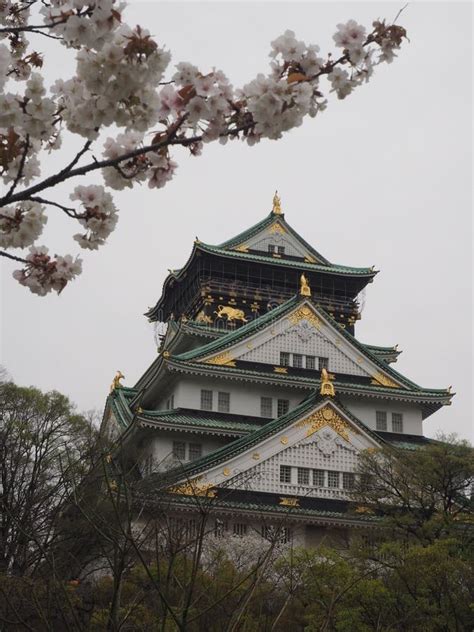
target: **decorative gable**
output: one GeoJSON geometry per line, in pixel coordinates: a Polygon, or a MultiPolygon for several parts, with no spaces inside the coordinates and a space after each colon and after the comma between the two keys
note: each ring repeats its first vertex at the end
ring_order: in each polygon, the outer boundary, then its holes
{"type": "MultiPolygon", "coordinates": [[[[270,432],[258,442],[252,444],[251,436],[241,441],[242,449],[232,449],[232,443],[223,453],[229,452],[229,458],[223,458],[221,463],[210,468],[191,481],[196,480],[208,490],[220,485],[236,489],[249,489],[286,495],[304,495],[330,497],[337,497],[343,495],[343,474],[353,474],[357,468],[358,453],[363,449],[378,448],[378,443],[362,424],[358,424],[345,413],[335,402],[325,399],[312,409],[304,411],[294,420],[286,424],[273,422],[274,432],[270,432]],[[339,473],[341,484],[337,489],[326,484],[328,478],[327,472],[339,473]],[[313,470],[325,473],[326,479],[319,481],[313,478],[313,470]],[[281,466],[290,470],[290,479],[281,478],[281,466]],[[307,472],[303,478],[297,471],[303,469],[307,472]]],[[[189,486],[189,479],[185,484],[189,486]]]]}
{"type": "Polygon", "coordinates": [[[284,352],[309,356],[329,358],[329,370],[338,373],[369,377],[373,376],[376,371],[376,367],[364,367],[361,363],[362,357],[339,335],[335,335],[334,327],[326,323],[316,312],[310,303],[305,302],[297,307],[288,314],[269,324],[263,329],[223,352],[204,359],[206,363],[234,366],[236,360],[262,363],[277,367],[280,363],[280,353],[284,352]]]}
{"type": "Polygon", "coordinates": [[[243,251],[253,250],[262,252],[266,254],[282,254],[301,258],[310,263],[326,263],[321,260],[318,260],[305,244],[297,238],[298,237],[288,230],[282,221],[275,219],[275,221],[235,247],[236,250],[243,251]]]}

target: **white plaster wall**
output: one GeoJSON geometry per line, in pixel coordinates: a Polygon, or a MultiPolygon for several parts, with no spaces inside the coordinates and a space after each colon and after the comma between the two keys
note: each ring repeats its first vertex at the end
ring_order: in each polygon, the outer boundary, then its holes
{"type": "MultiPolygon", "coordinates": [[[[177,382],[174,389],[174,402],[175,408],[179,407],[200,410],[201,402],[201,389],[212,390],[214,394],[213,399],[213,410],[217,412],[218,397],[217,393],[221,391],[230,393],[230,413],[254,416],[260,416],[260,397],[273,397],[274,401],[274,413],[276,417],[276,399],[288,399],[290,403],[290,410],[300,403],[307,395],[307,391],[279,387],[263,386],[247,383],[242,383],[224,379],[202,378],[197,377],[193,379],[183,378],[177,382]]],[[[169,395],[160,401],[166,402],[169,395]]]]}
{"type": "Polygon", "coordinates": [[[366,425],[371,429],[376,430],[376,411],[387,411],[387,431],[392,432],[391,421],[391,412],[403,413],[403,430],[404,434],[423,435],[422,413],[421,408],[415,404],[400,402],[393,400],[382,400],[380,399],[364,400],[357,398],[344,397],[340,399],[350,412],[351,412],[366,425]]]}
{"type": "Polygon", "coordinates": [[[356,472],[358,464],[358,451],[350,443],[343,440],[332,430],[325,427],[318,432],[294,446],[281,451],[274,456],[233,478],[229,483],[229,487],[275,493],[283,495],[295,495],[326,498],[347,498],[347,491],[342,489],[342,479],[340,489],[325,487],[313,487],[311,471],[309,485],[298,485],[297,468],[328,470],[343,472],[356,472]],[[325,455],[318,446],[317,439],[321,432],[330,433],[333,440],[338,439],[339,444],[333,443],[333,454],[325,455]],[[280,483],[280,465],[292,466],[292,478],[291,483],[280,483]]]}
{"type": "Polygon", "coordinates": [[[292,256],[301,257],[303,258],[311,254],[289,233],[282,234],[278,232],[271,233],[269,228],[263,233],[259,233],[250,239],[246,241],[244,245],[250,249],[262,251],[268,254],[268,245],[272,244],[276,246],[281,246],[285,247],[285,254],[292,256]]]}
{"type": "Polygon", "coordinates": [[[148,455],[152,455],[153,459],[153,470],[166,470],[173,466],[177,465],[176,460],[172,457],[173,441],[182,441],[186,443],[186,458],[183,463],[189,462],[188,457],[188,443],[200,443],[202,446],[202,455],[205,456],[229,442],[229,439],[214,437],[201,433],[179,432],[173,432],[154,430],[150,430],[148,438],[142,441],[141,455],[140,459],[143,463],[148,455]]]}
{"type": "Polygon", "coordinates": [[[259,345],[259,339],[255,340],[255,348],[243,354],[240,359],[247,361],[252,361],[275,365],[280,365],[280,352],[286,352],[319,357],[327,357],[329,361],[329,371],[345,374],[366,376],[368,372],[364,370],[345,353],[312,327],[306,328],[300,333],[301,324],[295,326],[291,326],[285,331],[279,333],[274,337],[259,345]]]}

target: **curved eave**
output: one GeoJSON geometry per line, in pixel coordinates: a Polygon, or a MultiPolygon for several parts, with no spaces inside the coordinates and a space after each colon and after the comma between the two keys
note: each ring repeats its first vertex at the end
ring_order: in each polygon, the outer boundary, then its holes
{"type": "MultiPolygon", "coordinates": [[[[320,383],[320,378],[305,378],[300,376],[251,370],[222,365],[215,365],[199,362],[182,361],[175,358],[168,358],[167,363],[168,370],[183,373],[198,375],[204,375],[212,377],[217,375],[222,378],[239,381],[250,381],[302,389],[318,390],[320,383]]],[[[398,388],[342,382],[338,382],[337,378],[333,383],[337,393],[345,395],[362,395],[386,399],[391,398],[420,403],[439,403],[440,406],[449,403],[454,394],[445,390],[431,389],[409,390],[402,388],[398,388]]]]}
{"type": "Polygon", "coordinates": [[[272,320],[282,318],[294,308],[300,302],[309,302],[317,314],[337,330],[338,334],[342,336],[353,346],[366,356],[368,360],[401,385],[408,389],[417,391],[426,390],[399,373],[385,362],[382,358],[362,344],[344,328],[340,327],[338,323],[322,308],[311,301],[307,301],[303,297],[296,295],[278,307],[234,331],[195,350],[176,356],[181,360],[193,360],[226,350],[247,336],[251,335],[272,320]]]}
{"type": "Polygon", "coordinates": [[[163,282],[162,293],[160,298],[154,307],[148,310],[144,315],[151,321],[155,321],[159,319],[158,314],[163,305],[165,295],[170,284],[176,282],[180,282],[187,272],[194,260],[195,255],[198,250],[204,253],[230,259],[261,263],[265,265],[274,266],[280,266],[308,272],[319,272],[326,275],[365,279],[369,282],[373,279],[378,272],[372,268],[354,268],[333,264],[323,265],[285,259],[279,259],[232,250],[227,250],[197,241],[194,243],[192,251],[185,265],[176,273],[170,273],[163,282]]]}

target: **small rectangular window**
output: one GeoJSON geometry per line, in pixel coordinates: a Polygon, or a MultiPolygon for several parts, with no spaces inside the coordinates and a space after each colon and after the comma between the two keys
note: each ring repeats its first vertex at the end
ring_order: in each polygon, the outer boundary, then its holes
{"type": "Polygon", "coordinates": [[[216,519],[215,523],[214,534],[216,538],[224,538],[228,529],[228,523],[219,519],[216,519]]]}
{"type": "Polygon", "coordinates": [[[221,412],[228,413],[230,410],[230,393],[226,392],[218,392],[218,411],[221,412]]]}
{"type": "Polygon", "coordinates": [[[185,442],[177,441],[173,441],[173,447],[172,451],[173,457],[182,461],[185,460],[186,456],[186,446],[185,442]]]}
{"type": "Polygon", "coordinates": [[[400,413],[392,413],[392,432],[399,433],[403,433],[403,415],[400,413]]]}
{"type": "Polygon", "coordinates": [[[201,390],[201,410],[212,410],[213,406],[213,392],[210,390],[201,390]]]}
{"type": "Polygon", "coordinates": [[[282,527],[279,532],[279,540],[281,544],[286,544],[290,542],[292,538],[292,532],[291,528],[287,527],[282,527]]]}
{"type": "Polygon", "coordinates": [[[275,245],[271,244],[269,244],[268,247],[268,252],[272,254],[276,252],[276,248],[275,245]]]}
{"type": "Polygon", "coordinates": [[[237,536],[244,537],[247,533],[247,524],[243,523],[234,523],[233,528],[233,534],[237,536]]]}
{"type": "Polygon", "coordinates": [[[291,483],[291,466],[284,465],[280,465],[280,482],[285,483],[291,483]]]}
{"type": "Polygon", "coordinates": [[[325,471],[323,470],[322,470],[317,469],[313,470],[313,486],[318,487],[324,487],[325,485],[325,471]]]}
{"type": "Polygon", "coordinates": [[[286,352],[280,352],[280,365],[283,366],[287,367],[290,366],[290,354],[286,352]]]}
{"type": "Polygon", "coordinates": [[[305,365],[306,369],[314,370],[316,366],[315,360],[315,356],[306,356],[306,363],[305,365]]]}
{"type": "Polygon", "coordinates": [[[323,368],[327,370],[329,369],[329,358],[325,357],[319,357],[318,360],[318,369],[321,371],[323,368]]]}
{"type": "Polygon", "coordinates": [[[277,249],[278,254],[282,255],[285,254],[285,247],[283,246],[278,246],[277,249]]]}
{"type": "Polygon", "coordinates": [[[300,354],[293,354],[293,367],[298,368],[302,368],[303,366],[303,356],[300,354]]]}
{"type": "Polygon", "coordinates": [[[383,411],[376,411],[376,430],[381,431],[387,431],[387,412],[383,411]]]}
{"type": "Polygon", "coordinates": [[[339,477],[339,472],[333,471],[328,471],[328,487],[333,488],[339,488],[340,482],[339,484],[340,475],[339,477]]]}
{"type": "Polygon", "coordinates": [[[273,401],[271,397],[261,397],[261,413],[260,413],[262,417],[271,418],[273,417],[273,401]]]}
{"type": "Polygon", "coordinates": [[[353,489],[355,484],[355,474],[350,472],[343,472],[342,476],[343,488],[346,489],[353,489]]]}
{"type": "Polygon", "coordinates": [[[289,409],[289,400],[283,399],[278,399],[277,406],[277,416],[279,417],[288,413],[289,409]]]}
{"type": "Polygon", "coordinates": [[[189,460],[193,461],[200,458],[202,455],[202,444],[198,443],[190,443],[188,448],[189,460]]]}
{"type": "Polygon", "coordinates": [[[310,470],[307,468],[298,468],[297,473],[298,484],[301,485],[309,485],[309,478],[310,470]]]}

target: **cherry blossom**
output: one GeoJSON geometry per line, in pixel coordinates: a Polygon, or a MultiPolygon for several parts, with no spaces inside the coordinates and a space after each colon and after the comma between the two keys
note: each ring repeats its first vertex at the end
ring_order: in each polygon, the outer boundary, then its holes
{"type": "MultiPolygon", "coordinates": [[[[406,35],[403,27],[376,20],[370,31],[353,20],[338,25],[333,40],[340,52],[336,55],[322,54],[318,45],[300,41],[291,29],[271,41],[269,71],[257,75],[240,88],[234,88],[220,69],[201,69],[189,62],[179,62],[170,70],[171,53],[145,29],[140,27],[130,28],[124,21],[124,4],[114,0],[23,0],[16,2],[1,0],[0,9],[0,87],[0,175],[8,190],[0,200],[0,247],[6,249],[33,246],[41,234],[48,212],[62,212],[85,230],[71,235],[81,248],[93,250],[104,244],[116,226],[119,214],[111,196],[103,186],[87,184],[75,187],[69,198],[79,206],[71,209],[61,198],[54,200],[57,185],[95,171],[101,173],[105,187],[119,191],[145,182],[150,188],[161,188],[174,177],[178,166],[173,154],[175,144],[187,148],[192,156],[199,156],[207,143],[239,138],[250,146],[267,139],[274,140],[327,109],[332,94],[342,100],[371,78],[377,65],[393,61],[406,35]],[[45,84],[42,66],[48,62],[36,48],[41,34],[58,39],[58,45],[74,50],[76,65],[73,75],[45,84]],[[43,175],[40,168],[42,152],[58,152],[67,132],[82,144],[75,157],[59,160],[57,173],[43,175]]],[[[24,259],[0,250],[0,255],[25,262],[25,268],[14,273],[16,280],[41,296],[53,290],[58,292],[82,271],[80,261],[69,256],[51,258],[44,248],[36,248],[24,259]]]]}

